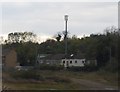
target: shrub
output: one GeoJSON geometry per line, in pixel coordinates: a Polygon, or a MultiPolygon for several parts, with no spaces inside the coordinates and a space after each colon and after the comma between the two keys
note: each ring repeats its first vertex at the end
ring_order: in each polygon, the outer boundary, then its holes
{"type": "Polygon", "coordinates": [[[44,80],[44,78],[35,71],[31,70],[27,71],[22,70],[20,71],[16,71],[12,73],[12,76],[15,78],[30,79],[41,80],[44,80]]]}
{"type": "Polygon", "coordinates": [[[47,77],[46,79],[52,80],[56,82],[65,83],[70,83],[71,81],[69,78],[56,76],[51,76],[53,77],[47,77]]]}
{"type": "Polygon", "coordinates": [[[84,67],[79,67],[71,66],[73,67],[68,67],[67,70],[72,71],[83,71],[84,69],[84,67]]]}
{"type": "Polygon", "coordinates": [[[64,69],[64,67],[60,65],[53,65],[41,64],[43,65],[39,65],[37,68],[37,69],[44,70],[60,70],[64,69]]]}
{"type": "Polygon", "coordinates": [[[75,67],[77,66],[68,67],[67,70],[72,71],[80,71],[89,72],[98,70],[98,68],[94,66],[87,66],[87,65],[83,67],[75,67]]]}
{"type": "Polygon", "coordinates": [[[108,72],[114,72],[112,73],[118,72],[118,68],[119,70],[118,65],[118,61],[114,59],[112,59],[112,61],[107,63],[105,67],[103,69],[108,72]]]}

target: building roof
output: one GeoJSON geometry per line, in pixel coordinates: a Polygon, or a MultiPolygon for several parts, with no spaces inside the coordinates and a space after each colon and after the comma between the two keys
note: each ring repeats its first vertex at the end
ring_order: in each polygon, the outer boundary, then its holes
{"type": "MultiPolygon", "coordinates": [[[[67,56],[64,54],[49,54],[44,57],[39,59],[48,60],[59,60],[67,58],[68,59],[80,59],[84,58],[79,55],[72,55],[74,56],[68,55],[67,56]]],[[[43,55],[42,53],[41,55],[43,55]]]]}
{"type": "Polygon", "coordinates": [[[65,58],[65,54],[50,54],[45,57],[44,57],[40,59],[44,59],[55,60],[59,60],[65,58]]]}

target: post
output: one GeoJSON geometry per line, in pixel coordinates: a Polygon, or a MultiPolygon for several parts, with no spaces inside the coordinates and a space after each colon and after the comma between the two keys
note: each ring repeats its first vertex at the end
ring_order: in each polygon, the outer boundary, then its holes
{"type": "Polygon", "coordinates": [[[68,31],[67,33],[67,27],[68,15],[65,15],[65,55],[67,55],[67,35],[68,31]]]}
{"type": "Polygon", "coordinates": [[[111,62],[111,47],[109,48],[110,50],[110,57],[109,55],[110,59],[110,64],[111,62]]]}

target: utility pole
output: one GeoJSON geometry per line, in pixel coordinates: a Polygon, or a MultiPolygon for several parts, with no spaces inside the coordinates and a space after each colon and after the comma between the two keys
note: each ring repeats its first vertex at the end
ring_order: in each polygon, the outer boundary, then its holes
{"type": "Polygon", "coordinates": [[[110,54],[109,58],[110,56],[110,64],[111,62],[111,46],[109,49],[110,54]]]}
{"type": "Polygon", "coordinates": [[[68,31],[67,33],[67,27],[68,15],[66,15],[64,16],[65,20],[65,54],[67,57],[67,35],[68,31]]]}

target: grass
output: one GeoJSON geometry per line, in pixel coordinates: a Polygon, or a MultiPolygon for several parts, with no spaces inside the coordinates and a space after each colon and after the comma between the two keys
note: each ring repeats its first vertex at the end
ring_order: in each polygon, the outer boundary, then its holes
{"type": "Polygon", "coordinates": [[[46,70],[42,71],[39,71],[39,73],[45,76],[57,76],[55,75],[60,76],[70,77],[77,78],[87,79],[90,80],[88,79],[92,80],[105,79],[109,81],[109,80],[114,81],[118,80],[117,79],[117,73],[102,72],[101,71],[95,72],[79,72],[65,71],[53,71],[46,70]]]}
{"type": "MultiPolygon", "coordinates": [[[[36,82],[38,83],[32,82],[30,84],[30,81],[24,82],[25,81],[19,82],[21,81],[13,82],[8,82],[6,80],[3,84],[11,88],[12,89],[20,89],[27,90],[29,87],[29,90],[45,90],[50,89],[48,90],[52,89],[50,90],[54,89],[52,90],[56,89],[59,90],[70,89],[68,90],[73,89],[84,89],[85,87],[76,83],[73,83],[71,80],[71,78],[83,79],[88,80],[94,81],[100,83],[106,84],[108,85],[117,86],[117,80],[118,82],[117,78],[118,80],[117,75],[117,73],[110,73],[101,71],[95,72],[81,72],[65,71],[66,70],[59,71],[43,70],[39,71],[36,72],[46,80],[40,82],[36,82]]],[[[8,78],[12,77],[8,74],[2,74],[6,76],[3,77],[10,77],[8,78]]]]}
{"type": "Polygon", "coordinates": [[[113,73],[101,71],[93,72],[80,72],[66,71],[56,71],[52,72],[54,71],[44,70],[46,71],[40,71],[38,72],[44,76],[61,76],[69,78],[73,78],[84,79],[93,81],[101,83],[110,85],[114,86],[118,86],[118,82],[117,84],[118,80],[118,74],[117,73],[113,73]]]}
{"type": "MultiPolygon", "coordinates": [[[[62,89],[63,90],[70,89],[68,90],[73,89],[80,89],[80,87],[76,84],[72,83],[68,84],[64,83],[50,83],[46,82],[48,83],[5,83],[3,84],[7,86],[7,87],[12,89],[13,90],[22,90],[20,89],[24,90],[28,90],[29,87],[29,90],[61,90],[62,89]]],[[[81,88],[83,88],[82,86],[81,88]]]]}

